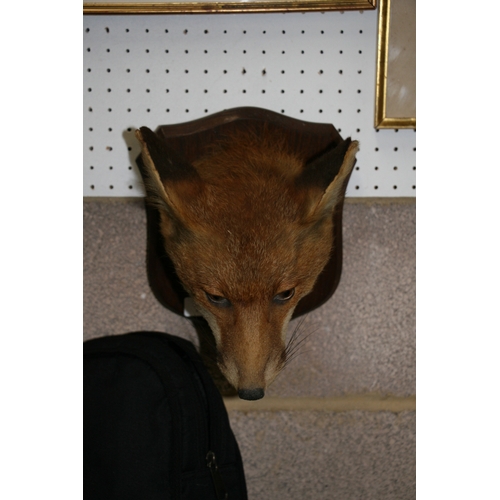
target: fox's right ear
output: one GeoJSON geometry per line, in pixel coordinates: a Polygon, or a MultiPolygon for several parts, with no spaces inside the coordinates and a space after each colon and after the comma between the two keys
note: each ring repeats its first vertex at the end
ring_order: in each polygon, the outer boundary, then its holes
{"type": "Polygon", "coordinates": [[[169,215],[172,220],[182,222],[182,200],[188,199],[201,185],[200,178],[195,168],[189,163],[183,159],[174,151],[155,133],[147,127],[142,127],[134,132],[141,145],[141,155],[144,167],[142,173],[148,202],[169,215]]]}

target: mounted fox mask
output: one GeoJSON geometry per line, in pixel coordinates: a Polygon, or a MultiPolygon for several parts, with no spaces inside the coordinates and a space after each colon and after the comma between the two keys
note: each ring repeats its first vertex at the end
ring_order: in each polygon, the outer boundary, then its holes
{"type": "Polygon", "coordinates": [[[359,143],[347,139],[307,164],[287,148],[284,138],[270,130],[239,132],[213,143],[205,155],[191,164],[180,158],[158,135],[143,126],[135,133],[142,146],[142,158],[145,169],[145,184],[148,201],[158,209],[160,214],[160,228],[166,251],[173,263],[179,279],[210,326],[215,338],[218,352],[217,361],[221,371],[243,399],[260,399],[269,385],[284,366],[287,352],[285,340],[288,323],[298,302],[311,291],[317,278],[329,260],[333,245],[332,226],[333,212],[342,205],[346,184],[354,165],[359,143]]]}

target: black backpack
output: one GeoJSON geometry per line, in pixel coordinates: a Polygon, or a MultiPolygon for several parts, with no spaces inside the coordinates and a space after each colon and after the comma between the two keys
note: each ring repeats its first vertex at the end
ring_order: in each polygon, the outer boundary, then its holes
{"type": "Polygon", "coordinates": [[[192,343],[165,333],[139,332],[95,339],[84,343],[84,499],[205,500],[247,500],[247,493],[241,455],[230,426],[228,416],[221,397],[192,343]]]}

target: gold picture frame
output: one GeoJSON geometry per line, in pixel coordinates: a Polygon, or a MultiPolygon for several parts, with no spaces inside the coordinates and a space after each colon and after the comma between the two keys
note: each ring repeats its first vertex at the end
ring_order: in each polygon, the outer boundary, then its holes
{"type": "Polygon", "coordinates": [[[310,11],[324,11],[371,10],[375,9],[377,0],[275,0],[232,1],[224,2],[206,0],[202,1],[181,1],[177,0],[152,2],[148,0],[110,0],[102,2],[83,2],[83,14],[91,15],[104,14],[176,14],[243,13],[297,12],[310,11]]]}
{"type": "Polygon", "coordinates": [[[416,18],[416,0],[379,0],[377,63],[375,117],[375,128],[379,129],[384,128],[416,128],[416,43],[415,38],[416,18]]]}

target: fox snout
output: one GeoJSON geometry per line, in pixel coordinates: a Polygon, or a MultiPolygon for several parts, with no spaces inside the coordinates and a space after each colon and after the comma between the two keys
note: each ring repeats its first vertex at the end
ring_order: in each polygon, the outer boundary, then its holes
{"type": "Polygon", "coordinates": [[[234,303],[223,311],[208,311],[206,305],[202,305],[200,310],[208,320],[216,340],[218,366],[224,376],[238,392],[240,399],[255,400],[263,397],[267,388],[285,366],[286,360],[285,338],[288,321],[288,312],[293,310],[293,304],[283,307],[277,306],[275,311],[271,305],[264,308],[244,306],[234,303]]]}

